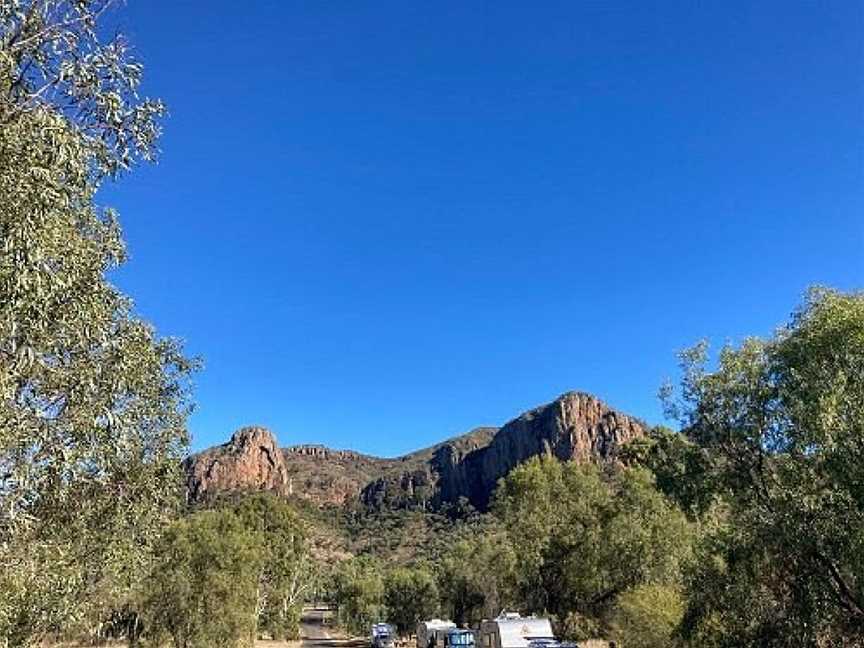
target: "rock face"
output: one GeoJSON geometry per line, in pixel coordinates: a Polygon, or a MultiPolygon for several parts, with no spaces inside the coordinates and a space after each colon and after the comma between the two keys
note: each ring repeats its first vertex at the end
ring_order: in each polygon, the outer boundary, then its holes
{"type": "Polygon", "coordinates": [[[369,508],[440,507],[466,500],[481,511],[486,509],[498,481],[517,465],[532,457],[545,454],[569,461],[614,462],[623,444],[646,433],[646,426],[636,419],[616,411],[588,393],[568,392],[552,402],[524,413],[501,428],[482,427],[432,447],[394,459],[385,459],[313,445],[294,446],[279,450],[272,434],[264,428],[244,428],[236,432],[229,443],[192,456],[186,462],[189,499],[200,501],[220,492],[244,490],[269,490],[285,496],[297,496],[321,505],[338,505],[358,500],[369,508]]]}
{"type": "Polygon", "coordinates": [[[488,446],[498,432],[498,427],[481,427],[432,447],[402,457],[385,473],[367,485],[360,494],[360,500],[367,507],[376,509],[387,508],[400,508],[431,505],[435,508],[445,502],[456,502],[467,487],[467,477],[462,477],[463,483],[459,483],[459,477],[453,471],[454,467],[460,465],[472,454],[488,446]],[[444,483],[442,476],[452,476],[453,483],[446,481],[454,491],[453,496],[442,497],[441,487],[444,483]]]}
{"type": "Polygon", "coordinates": [[[273,491],[281,495],[288,494],[289,478],[284,459],[273,434],[267,429],[260,427],[245,427],[235,432],[228,443],[189,457],[184,463],[187,475],[187,495],[191,501],[201,501],[220,493],[238,491],[273,491]]]}
{"type": "Polygon", "coordinates": [[[498,481],[517,465],[534,456],[546,454],[565,461],[588,462],[606,462],[615,460],[621,446],[631,440],[646,434],[646,426],[635,419],[612,409],[595,397],[585,393],[569,392],[551,403],[525,413],[504,426],[487,447],[467,458],[455,470],[449,484],[442,485],[442,492],[450,496],[463,494],[478,508],[485,509],[498,481]],[[457,486],[465,483],[469,484],[467,491],[457,486]]]}
{"type": "Polygon", "coordinates": [[[435,506],[467,499],[476,509],[485,510],[498,481],[517,465],[534,456],[545,454],[564,460],[605,462],[615,460],[621,445],[646,433],[645,424],[612,409],[598,399],[586,393],[568,392],[552,402],[525,413],[498,429],[485,440],[468,447],[463,443],[447,442],[435,448],[430,460],[423,466],[401,474],[385,476],[369,484],[361,494],[362,502],[371,507],[430,503],[435,506]]]}

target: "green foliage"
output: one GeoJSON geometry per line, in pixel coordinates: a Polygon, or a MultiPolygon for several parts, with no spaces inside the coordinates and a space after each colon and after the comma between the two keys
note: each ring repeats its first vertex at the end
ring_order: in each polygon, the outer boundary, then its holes
{"type": "Polygon", "coordinates": [[[258,618],[258,631],[263,632],[274,638],[295,639],[299,637],[299,627],[300,613],[307,594],[314,590],[317,577],[315,566],[309,553],[304,526],[299,516],[287,502],[269,493],[260,493],[242,499],[236,507],[236,512],[246,530],[254,535],[261,552],[262,559],[258,582],[256,610],[258,618]]]}
{"type": "Polygon", "coordinates": [[[162,639],[168,637],[175,648],[233,648],[237,646],[251,646],[255,639],[259,580],[263,559],[259,538],[254,531],[247,528],[244,520],[229,510],[197,512],[169,526],[158,548],[156,564],[148,580],[144,602],[146,630],[153,643],[162,646],[162,639]]]}
{"type": "Polygon", "coordinates": [[[438,591],[435,579],[430,572],[421,568],[397,568],[387,574],[384,584],[384,600],[388,614],[387,618],[390,623],[396,626],[398,632],[402,635],[412,634],[418,622],[425,619],[433,618],[438,612],[438,591]]]}
{"type": "Polygon", "coordinates": [[[73,128],[77,139],[86,151],[89,172],[95,178],[127,169],[138,159],[152,160],[160,131],[157,120],[165,114],[165,106],[158,100],[139,98],[143,66],[129,55],[129,47],[121,33],[106,41],[100,38],[103,14],[117,2],[112,0],[0,0],[0,121],[6,126],[31,113],[48,111],[73,128]]]}
{"type": "Polygon", "coordinates": [[[692,442],[683,434],[658,425],[649,431],[647,436],[634,439],[622,449],[621,458],[630,465],[640,465],[651,471],[654,475],[657,488],[675,502],[692,517],[697,517],[708,510],[716,499],[716,491],[713,487],[709,461],[705,450],[692,442]]]}
{"type": "MultiPolygon", "coordinates": [[[[655,489],[651,474],[641,469],[615,469],[604,475],[596,465],[562,464],[551,457],[533,459],[518,467],[503,480],[496,494],[494,509],[505,525],[519,561],[517,586],[523,607],[533,611],[548,611],[563,620],[573,613],[601,623],[622,593],[646,583],[677,583],[682,566],[690,556],[692,532],[684,516],[655,489]]],[[[573,639],[589,638],[574,635],[573,639]]]]}
{"type": "Polygon", "coordinates": [[[456,541],[439,562],[439,590],[444,607],[450,617],[459,625],[469,623],[475,626],[482,618],[494,618],[501,610],[515,605],[515,589],[517,561],[513,546],[501,527],[492,522],[477,528],[466,538],[456,541]]]}
{"type": "Polygon", "coordinates": [[[683,616],[684,600],[679,588],[666,585],[646,584],[620,594],[611,618],[612,635],[616,641],[625,648],[632,646],[643,648],[669,648],[678,644],[675,635],[683,616]]]}
{"type": "Polygon", "coordinates": [[[337,614],[339,623],[348,630],[356,634],[366,635],[373,623],[379,622],[386,617],[384,578],[384,567],[378,560],[368,557],[359,557],[344,561],[339,565],[335,575],[334,596],[338,610],[337,614]]]}
{"type": "Polygon", "coordinates": [[[153,154],[161,104],[137,100],[135,92],[141,77],[141,66],[129,60],[121,40],[101,45],[96,35],[106,1],[0,0],[0,277],[0,627],[0,637],[18,646],[33,642],[48,633],[94,626],[115,607],[127,605],[148,565],[149,550],[163,526],[177,511],[182,482],[179,463],[187,448],[185,421],[189,409],[188,376],[194,365],[184,358],[177,342],[158,338],[150,325],[134,316],[131,302],[106,280],[106,273],[124,261],[125,251],[116,215],[93,204],[99,180],[153,154]]]}
{"type": "Polygon", "coordinates": [[[473,533],[476,517],[465,518],[455,515],[453,508],[447,511],[450,515],[440,512],[405,509],[370,509],[360,507],[347,511],[340,526],[347,539],[346,546],[354,555],[370,555],[387,559],[390,565],[411,565],[417,558],[437,563],[457,539],[473,533]]]}
{"type": "Polygon", "coordinates": [[[720,646],[853,645],[864,636],[864,350],[864,295],[815,289],[788,323],[769,340],[748,339],[738,347],[723,347],[714,370],[708,370],[706,345],[699,345],[682,356],[684,375],[679,400],[669,399],[670,411],[681,417],[687,436],[702,452],[705,484],[709,484],[718,503],[703,516],[704,535],[696,566],[688,581],[688,605],[684,625],[685,634],[699,644],[720,646]]]}
{"type": "Polygon", "coordinates": [[[167,637],[176,648],[204,646],[218,639],[220,646],[244,646],[260,634],[279,639],[298,638],[300,615],[306,594],[315,589],[317,574],[307,545],[305,524],[289,503],[269,493],[229,497],[213,503],[213,508],[192,513],[169,529],[156,551],[157,564],[147,583],[143,606],[146,619],[145,634],[152,643],[160,646],[167,637]]]}

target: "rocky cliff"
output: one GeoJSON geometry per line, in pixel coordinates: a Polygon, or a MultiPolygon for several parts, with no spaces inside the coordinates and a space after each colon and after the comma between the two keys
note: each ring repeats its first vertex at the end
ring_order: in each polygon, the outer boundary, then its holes
{"type": "Polygon", "coordinates": [[[424,465],[398,475],[388,475],[369,484],[361,493],[361,500],[370,507],[429,503],[436,507],[446,503],[456,503],[463,497],[479,510],[485,510],[498,481],[517,465],[534,456],[545,454],[564,460],[605,462],[614,461],[621,446],[627,442],[646,433],[646,426],[634,418],[613,410],[597,398],[585,393],[569,392],[550,403],[524,413],[497,430],[493,428],[487,439],[479,440],[472,448],[463,443],[445,443],[435,448],[429,461],[424,465]]]}
{"type": "Polygon", "coordinates": [[[439,507],[465,500],[484,511],[499,479],[520,463],[534,456],[545,454],[564,460],[614,462],[621,445],[646,433],[645,424],[613,409],[588,393],[569,392],[550,403],[524,413],[501,428],[482,427],[432,447],[394,459],[385,459],[313,445],[294,446],[279,450],[271,432],[257,427],[239,429],[228,443],[192,456],[186,462],[189,499],[199,502],[219,492],[245,490],[269,490],[285,496],[298,496],[322,505],[359,501],[369,508],[439,507]]]}
{"type": "Polygon", "coordinates": [[[485,508],[498,481],[517,465],[534,456],[546,454],[565,461],[588,462],[614,462],[622,445],[647,433],[646,425],[636,419],[612,409],[595,397],[585,393],[569,392],[550,403],[525,413],[502,427],[489,445],[460,464],[442,487],[442,492],[450,498],[463,494],[478,508],[485,508]],[[473,479],[467,492],[458,485],[473,479]]]}
{"type": "Polygon", "coordinates": [[[187,496],[192,501],[201,501],[224,492],[261,490],[273,491],[281,495],[287,495],[289,491],[289,477],[282,451],[278,448],[274,435],[263,427],[246,427],[236,431],[227,443],[190,456],[184,463],[187,476],[187,496]]]}

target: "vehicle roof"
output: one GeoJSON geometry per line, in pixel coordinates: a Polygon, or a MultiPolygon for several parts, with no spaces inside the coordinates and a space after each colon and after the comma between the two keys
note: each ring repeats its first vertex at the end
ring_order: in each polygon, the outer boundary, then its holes
{"type": "Polygon", "coordinates": [[[455,628],[456,624],[452,621],[437,619],[431,619],[433,620],[424,621],[420,624],[425,626],[429,629],[436,629],[455,628]]]}
{"type": "Polygon", "coordinates": [[[503,648],[527,648],[529,641],[544,638],[554,638],[550,621],[546,618],[524,617],[509,616],[501,617],[490,621],[498,626],[498,630],[503,648]]]}

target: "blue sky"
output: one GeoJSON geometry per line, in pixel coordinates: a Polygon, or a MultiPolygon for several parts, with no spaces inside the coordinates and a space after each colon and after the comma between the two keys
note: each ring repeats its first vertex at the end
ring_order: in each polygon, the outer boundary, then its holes
{"type": "Polygon", "coordinates": [[[718,343],[772,332],[813,282],[848,289],[864,287],[864,66],[864,9],[857,2],[385,2],[132,0],[115,16],[147,66],[146,92],[163,97],[170,106],[159,165],[143,168],[103,192],[102,200],[120,209],[132,260],[115,278],[162,334],[180,336],[207,366],[196,378],[197,411],[191,420],[195,449],[224,441],[237,426],[255,423],[272,427],[283,444],[317,442],[385,455],[400,454],[483,424],[498,424],[571,388],[593,392],[611,404],[653,422],[663,422],[656,389],[676,372],[675,352],[705,336],[718,343]]]}

